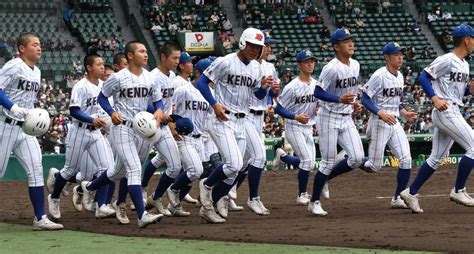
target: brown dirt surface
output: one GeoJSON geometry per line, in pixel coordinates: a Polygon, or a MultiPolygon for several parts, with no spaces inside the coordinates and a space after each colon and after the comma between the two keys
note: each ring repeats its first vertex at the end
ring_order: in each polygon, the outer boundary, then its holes
{"type": "MultiPolygon", "coordinates": [[[[368,174],[358,170],[336,178],[330,184],[330,200],[321,200],[324,208],[330,214],[323,218],[311,216],[306,207],[296,205],[297,181],[295,171],[273,172],[265,172],[262,177],[261,196],[264,203],[271,211],[271,215],[266,217],[258,216],[249,211],[246,205],[248,190],[246,181],[239,191],[238,204],[244,205],[245,210],[240,212],[231,212],[227,222],[221,225],[214,225],[203,223],[198,214],[198,208],[190,204],[184,204],[185,209],[193,213],[187,218],[176,218],[166,217],[159,223],[142,230],[137,227],[136,214],[128,209],[128,214],[131,221],[130,225],[118,225],[115,218],[97,220],[91,212],[78,213],[72,208],[71,197],[62,197],[62,222],[66,229],[70,230],[129,236],[247,242],[292,244],[403,250],[466,251],[474,251],[474,234],[472,234],[472,224],[474,220],[474,208],[463,207],[450,201],[448,195],[454,183],[457,171],[455,166],[447,166],[438,170],[421,190],[420,206],[424,209],[425,214],[413,214],[408,210],[398,210],[390,209],[390,197],[395,189],[396,173],[395,169],[385,169],[375,174],[368,174]]],[[[31,225],[33,214],[27,191],[27,181],[7,181],[0,183],[0,193],[2,201],[0,222],[31,225]]],[[[308,183],[308,190],[312,192],[313,172],[308,183]]],[[[150,186],[155,187],[159,177],[155,176],[150,186]]],[[[197,196],[197,183],[192,191],[193,197],[197,196]]],[[[468,181],[468,190],[473,188],[468,181]]],[[[415,177],[413,170],[411,180],[415,177]]]]}

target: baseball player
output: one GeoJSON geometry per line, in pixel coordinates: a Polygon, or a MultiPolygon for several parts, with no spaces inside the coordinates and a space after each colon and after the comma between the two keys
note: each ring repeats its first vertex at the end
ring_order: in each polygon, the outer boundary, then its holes
{"type": "Polygon", "coordinates": [[[313,52],[306,50],[302,50],[297,54],[296,59],[299,72],[299,76],[294,79],[284,87],[276,107],[275,112],[285,118],[285,135],[298,157],[285,155],[283,159],[295,167],[299,169],[298,178],[299,189],[297,203],[303,205],[307,205],[307,190],[308,174],[315,166],[316,151],[313,136],[313,126],[316,122],[316,114],[318,105],[318,101],[314,94],[315,89],[317,85],[317,81],[311,77],[315,67],[315,58],[313,52]]]}
{"type": "Polygon", "coordinates": [[[199,215],[210,223],[222,223],[226,221],[215,213],[213,205],[230,191],[239,172],[244,167],[242,156],[245,152],[246,142],[246,135],[243,127],[247,122],[246,116],[249,112],[250,97],[255,96],[260,99],[264,98],[267,93],[267,89],[273,82],[272,77],[263,77],[258,62],[253,61],[261,55],[264,45],[264,35],[260,30],[253,28],[247,28],[243,33],[239,42],[240,51],[225,56],[217,59],[206,69],[198,81],[197,88],[213,108],[216,116],[210,119],[209,131],[223,158],[224,164],[216,168],[208,177],[200,181],[200,197],[202,205],[199,215]],[[215,98],[211,93],[208,83],[212,81],[215,85],[215,98]]]}
{"type": "Polygon", "coordinates": [[[128,67],[128,62],[125,54],[121,52],[114,54],[113,63],[113,67],[115,72],[117,72],[123,69],[128,67]]]}
{"type": "Polygon", "coordinates": [[[101,78],[102,82],[103,81],[107,80],[114,71],[114,68],[113,67],[109,65],[105,65],[104,68],[104,72],[101,78]]]}
{"type": "MultiPolygon", "coordinates": [[[[83,166],[83,169],[96,172],[90,172],[84,171],[80,174],[87,179],[91,179],[92,175],[99,174],[114,167],[113,156],[109,143],[105,137],[101,133],[100,128],[105,126],[106,122],[99,117],[102,110],[96,99],[100,92],[99,83],[104,74],[104,63],[101,56],[94,54],[89,54],[84,59],[83,63],[87,72],[86,77],[74,85],[71,94],[71,101],[69,107],[73,120],[68,132],[66,140],[65,166],[60,172],[55,172],[51,168],[49,176],[54,175],[54,188],[52,192],[48,197],[49,209],[52,218],[56,219],[60,219],[60,194],[67,181],[66,179],[75,178],[83,159],[92,159],[93,167],[88,168],[83,166]]],[[[108,217],[116,212],[107,206],[106,200],[108,185],[100,187],[97,191],[96,196],[97,201],[96,205],[95,214],[97,218],[101,218],[108,217]]],[[[86,207],[87,210],[94,210],[90,207],[86,207]]]]}
{"type": "Polygon", "coordinates": [[[353,36],[348,29],[340,28],[333,33],[330,39],[335,52],[335,58],[331,60],[328,64],[324,66],[320,75],[318,84],[315,90],[315,96],[321,100],[321,104],[316,121],[319,137],[319,144],[322,159],[319,170],[315,176],[312,196],[308,208],[312,214],[319,216],[324,216],[328,213],[322,209],[320,201],[321,192],[326,184],[327,180],[339,175],[357,168],[362,164],[364,157],[364,152],[361,140],[356,127],[352,119],[352,114],[354,107],[359,111],[361,106],[358,103],[353,106],[359,86],[358,81],[360,65],[357,61],[351,58],[354,53],[354,43],[352,39],[353,36]],[[337,153],[337,143],[342,147],[348,156],[340,161],[335,160],[337,153]]]}
{"type": "MultiPolygon", "coordinates": [[[[174,136],[179,135],[166,125],[161,125],[161,131],[162,135],[158,142],[154,145],[158,153],[145,168],[144,175],[142,182],[142,187],[145,195],[146,193],[146,188],[151,177],[158,167],[165,161],[168,169],[161,175],[160,180],[153,194],[146,199],[147,206],[154,206],[160,213],[167,216],[173,215],[163,205],[161,199],[163,195],[179,174],[182,168],[179,154],[179,150],[174,137],[174,136]]],[[[173,102],[173,95],[176,88],[174,81],[175,75],[174,71],[177,67],[179,63],[181,52],[179,46],[173,42],[166,42],[160,49],[160,64],[151,73],[157,78],[161,89],[162,99],[164,106],[164,111],[167,115],[172,114],[173,102]]]]}
{"type": "Polygon", "coordinates": [[[44,187],[42,160],[41,150],[37,138],[24,133],[21,126],[29,110],[33,108],[40,88],[41,78],[41,71],[35,65],[40,59],[42,50],[39,38],[36,34],[30,33],[26,33],[20,35],[17,41],[17,49],[19,53],[19,57],[8,61],[0,71],[0,146],[1,150],[0,157],[2,164],[0,168],[0,177],[4,176],[11,153],[15,154],[25,170],[28,177],[28,190],[35,216],[33,222],[33,230],[53,230],[62,229],[63,225],[55,223],[49,220],[44,211],[44,187]]]}
{"type": "Polygon", "coordinates": [[[474,85],[469,85],[469,64],[464,58],[472,53],[474,49],[474,31],[472,27],[466,24],[461,24],[453,29],[452,33],[454,48],[451,52],[436,58],[419,76],[420,83],[427,96],[432,100],[434,107],[432,114],[433,123],[435,127],[433,137],[433,145],[431,153],[428,159],[420,168],[411,186],[405,190],[401,192],[400,196],[414,213],[423,213],[418,201],[418,191],[440,165],[447,155],[454,141],[467,151],[459,163],[457,176],[454,188],[450,192],[449,196],[452,201],[467,206],[474,206],[474,199],[469,196],[465,187],[466,181],[474,165],[474,131],[464,119],[459,108],[464,106],[463,96],[474,93],[474,85]]]}
{"type": "MultiPolygon", "coordinates": [[[[82,182],[83,196],[85,203],[90,203],[92,192],[116,179],[118,179],[126,175],[128,182],[128,191],[135,206],[138,217],[138,223],[139,227],[144,227],[161,219],[163,215],[147,213],[144,208],[141,186],[141,164],[138,148],[143,140],[132,127],[132,120],[136,114],[147,109],[148,103],[152,103],[156,110],[155,115],[157,122],[165,121],[169,121],[169,116],[162,111],[163,105],[161,99],[160,87],[156,78],[150,73],[143,68],[147,63],[148,58],[147,51],[144,45],[137,41],[130,41],[125,48],[125,52],[129,65],[129,67],[111,75],[111,76],[104,84],[101,92],[98,97],[98,101],[102,108],[111,116],[113,124],[110,135],[112,135],[114,141],[113,145],[117,154],[117,162],[123,163],[124,167],[117,166],[111,170],[107,170],[92,182],[82,182]],[[107,98],[113,95],[114,103],[114,108],[112,108],[107,98]]],[[[122,204],[114,204],[118,206],[122,204]]]]}
{"type": "Polygon", "coordinates": [[[401,103],[404,85],[404,79],[399,70],[403,63],[403,59],[406,48],[402,47],[397,42],[390,42],[383,47],[383,54],[387,65],[374,72],[363,88],[362,103],[372,114],[369,120],[367,130],[367,138],[369,139],[368,158],[361,167],[365,168],[365,171],[376,173],[382,166],[385,147],[388,145],[400,164],[397,175],[397,186],[394,196],[391,201],[391,208],[408,208],[405,203],[400,197],[400,192],[406,188],[409,180],[412,162],[409,143],[403,128],[397,118],[401,115],[408,121],[413,121],[416,117],[416,113],[407,111],[401,103]]]}

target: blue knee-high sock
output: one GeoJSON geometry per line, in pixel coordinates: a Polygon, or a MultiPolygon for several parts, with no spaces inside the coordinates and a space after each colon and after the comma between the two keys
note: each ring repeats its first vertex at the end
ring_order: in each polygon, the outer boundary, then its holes
{"type": "Polygon", "coordinates": [[[128,192],[128,179],[124,177],[120,180],[119,184],[119,188],[118,195],[116,203],[118,205],[125,202],[128,192]]]}
{"type": "Polygon", "coordinates": [[[35,187],[28,187],[29,195],[34,211],[35,215],[38,221],[41,220],[43,215],[45,215],[44,208],[44,186],[39,186],[35,187]]]}
{"type": "Polygon", "coordinates": [[[435,169],[431,168],[428,164],[426,161],[420,168],[412,184],[411,183],[409,194],[414,195],[418,192],[421,187],[431,176],[434,173],[435,169]]]}
{"type": "Polygon", "coordinates": [[[299,196],[302,192],[303,193],[307,192],[307,186],[309,175],[309,171],[304,170],[300,169],[299,168],[298,177],[298,186],[299,190],[298,194],[299,196]]]}
{"type": "Polygon", "coordinates": [[[221,181],[227,178],[227,177],[223,171],[223,165],[220,165],[214,169],[205,181],[204,184],[209,187],[213,187],[216,183],[221,181]]]}
{"type": "Polygon", "coordinates": [[[106,204],[106,200],[107,196],[108,188],[109,185],[105,185],[100,187],[99,187],[96,192],[95,198],[95,202],[97,202],[98,206],[99,207],[100,207],[105,204],[106,204]]]}
{"type": "Polygon", "coordinates": [[[115,182],[111,182],[110,184],[109,182],[106,198],[105,203],[107,204],[111,204],[113,196],[115,189],[115,182]]]}
{"type": "Polygon", "coordinates": [[[59,172],[55,174],[55,179],[53,192],[51,194],[51,198],[56,199],[60,198],[60,195],[65,186],[67,182],[67,180],[63,178],[59,172]]]}
{"type": "Polygon", "coordinates": [[[235,182],[237,186],[237,190],[245,180],[246,179],[248,175],[248,171],[240,171],[238,174],[238,175],[235,182]]]}
{"type": "Polygon", "coordinates": [[[182,200],[183,200],[185,196],[189,193],[192,187],[192,185],[186,185],[182,187],[181,187],[179,195],[179,199],[182,200]]]}
{"type": "Polygon", "coordinates": [[[213,187],[212,192],[212,199],[214,204],[216,204],[223,196],[227,195],[233,186],[234,185],[229,185],[222,181],[220,181],[213,187]]]}
{"type": "Polygon", "coordinates": [[[399,168],[397,174],[397,185],[394,197],[397,198],[403,190],[405,190],[408,184],[410,176],[411,169],[405,169],[399,168]]]}
{"type": "Polygon", "coordinates": [[[253,197],[254,198],[259,196],[259,186],[261,175],[261,174],[263,170],[262,168],[258,168],[251,165],[250,165],[248,169],[248,174],[249,192],[249,196],[251,201],[253,197]]]}
{"type": "Polygon", "coordinates": [[[456,192],[465,187],[465,184],[473,167],[474,167],[474,160],[464,155],[460,161],[458,168],[457,178],[456,179],[455,188],[456,192]]]}
{"type": "Polygon", "coordinates": [[[186,171],[182,171],[171,186],[170,188],[173,190],[181,190],[183,187],[188,186],[192,183],[192,182],[187,175],[187,173],[186,171]]]}
{"type": "Polygon", "coordinates": [[[318,171],[315,176],[313,186],[313,191],[311,199],[311,203],[312,202],[319,200],[320,200],[320,196],[323,188],[328,179],[328,176],[318,171]]]}
{"type": "Polygon", "coordinates": [[[284,155],[286,156],[280,156],[280,160],[286,163],[291,165],[296,168],[298,168],[300,163],[300,159],[298,157],[289,155],[284,155]]]}
{"type": "Polygon", "coordinates": [[[142,193],[142,189],[141,185],[129,185],[128,187],[128,191],[130,194],[130,196],[134,205],[139,219],[141,219],[143,214],[145,210],[143,200],[142,193]]]}
{"type": "Polygon", "coordinates": [[[157,168],[153,165],[151,161],[150,161],[145,168],[143,175],[141,187],[145,188],[147,187],[149,182],[151,179],[157,168]]]}
{"type": "Polygon", "coordinates": [[[170,177],[164,172],[161,176],[159,182],[159,183],[155,190],[153,197],[154,200],[161,198],[168,188],[175,180],[175,179],[170,177]]]}
{"type": "Polygon", "coordinates": [[[86,188],[88,189],[86,190],[92,191],[96,190],[102,186],[107,185],[111,182],[113,182],[107,177],[107,173],[105,170],[101,175],[91,182],[90,183],[86,188]]]}
{"type": "Polygon", "coordinates": [[[348,165],[347,160],[349,159],[345,158],[342,160],[338,162],[334,167],[328,178],[328,180],[330,180],[342,174],[349,172],[353,170],[353,168],[348,165]]]}
{"type": "Polygon", "coordinates": [[[69,182],[72,183],[77,183],[77,181],[76,177],[78,173],[75,173],[73,176],[66,180],[69,182]]]}

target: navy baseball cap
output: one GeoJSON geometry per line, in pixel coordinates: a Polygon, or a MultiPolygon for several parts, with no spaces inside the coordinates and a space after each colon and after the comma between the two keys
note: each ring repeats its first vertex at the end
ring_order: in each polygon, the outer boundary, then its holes
{"type": "Polygon", "coordinates": [[[349,30],[346,28],[339,28],[332,34],[330,40],[333,45],[339,41],[345,40],[351,38],[355,36],[356,35],[351,34],[349,30]]]}
{"type": "Polygon", "coordinates": [[[386,44],[383,49],[383,55],[386,55],[393,54],[397,53],[401,51],[403,52],[407,49],[405,47],[401,47],[398,42],[390,42],[386,44]]]}
{"type": "Polygon", "coordinates": [[[219,57],[214,56],[210,56],[206,59],[208,59],[212,62],[211,63],[217,59],[219,57]]]}
{"type": "Polygon", "coordinates": [[[195,57],[191,57],[187,52],[181,52],[179,60],[180,65],[182,63],[183,63],[192,61],[194,58],[195,57]]]}
{"type": "Polygon", "coordinates": [[[313,52],[309,50],[303,50],[297,53],[296,60],[297,62],[301,62],[310,59],[316,59],[313,52]]]}
{"type": "Polygon", "coordinates": [[[204,59],[202,59],[197,62],[195,66],[195,69],[200,71],[201,73],[205,71],[203,70],[206,70],[212,62],[210,59],[206,58],[204,59]]]}
{"type": "Polygon", "coordinates": [[[264,35],[264,42],[265,44],[270,43],[276,42],[276,40],[272,39],[271,34],[270,36],[270,31],[266,30],[261,30],[264,35]]]}
{"type": "Polygon", "coordinates": [[[452,36],[455,37],[474,37],[474,32],[473,28],[469,25],[463,23],[463,24],[460,25],[454,28],[452,32],[452,36]]]}
{"type": "Polygon", "coordinates": [[[193,132],[194,128],[194,126],[192,122],[189,118],[185,118],[175,114],[170,115],[170,116],[173,120],[173,121],[176,125],[176,130],[178,134],[183,135],[187,135],[193,132]]]}

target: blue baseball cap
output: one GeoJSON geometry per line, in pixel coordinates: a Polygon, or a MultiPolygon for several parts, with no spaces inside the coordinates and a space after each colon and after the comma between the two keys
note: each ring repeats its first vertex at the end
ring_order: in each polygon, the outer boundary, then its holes
{"type": "Polygon", "coordinates": [[[211,63],[217,59],[219,57],[214,56],[210,56],[206,59],[208,59],[212,62],[211,63]]]}
{"type": "Polygon", "coordinates": [[[397,53],[401,51],[403,52],[407,49],[405,47],[401,47],[398,42],[390,42],[386,44],[383,49],[383,55],[386,55],[393,54],[397,53]]]}
{"type": "Polygon", "coordinates": [[[184,52],[181,52],[179,60],[180,65],[182,63],[183,63],[192,61],[194,58],[195,57],[191,57],[188,53],[183,51],[184,52]]]}
{"type": "Polygon", "coordinates": [[[205,71],[203,70],[206,70],[212,62],[209,58],[204,58],[206,59],[202,59],[197,62],[195,66],[195,69],[200,71],[201,73],[205,71]]]}
{"type": "Polygon", "coordinates": [[[451,34],[452,34],[453,37],[474,37],[474,32],[473,28],[469,25],[463,23],[463,24],[460,25],[454,28],[451,34]]]}
{"type": "Polygon", "coordinates": [[[345,40],[351,38],[355,36],[356,35],[351,34],[349,30],[346,28],[339,28],[332,34],[330,40],[333,45],[339,41],[345,40]]]}
{"type": "Polygon", "coordinates": [[[261,30],[264,35],[264,44],[270,43],[277,42],[276,40],[272,39],[271,34],[270,36],[270,31],[266,30],[261,30]]]}
{"type": "Polygon", "coordinates": [[[303,50],[297,53],[296,60],[297,62],[301,62],[310,59],[316,59],[313,52],[309,50],[303,50]]]}
{"type": "Polygon", "coordinates": [[[193,132],[194,128],[194,126],[192,122],[189,118],[185,118],[175,114],[170,115],[170,116],[173,120],[173,121],[176,125],[176,130],[178,134],[183,135],[187,135],[193,132]]]}

